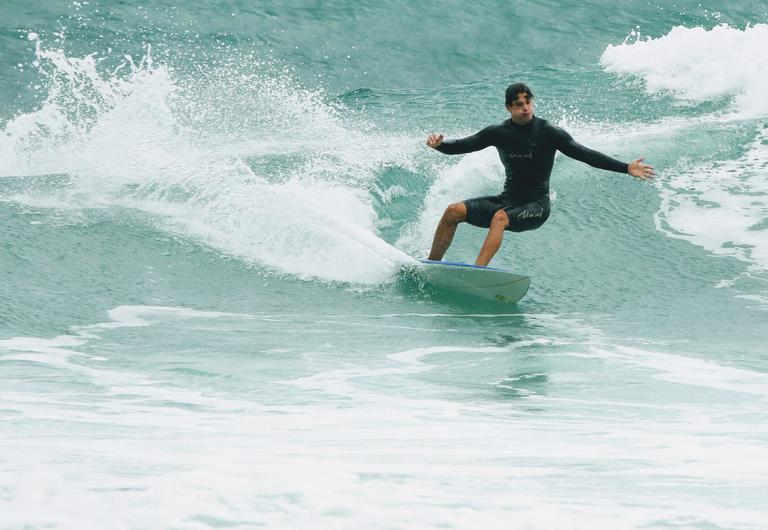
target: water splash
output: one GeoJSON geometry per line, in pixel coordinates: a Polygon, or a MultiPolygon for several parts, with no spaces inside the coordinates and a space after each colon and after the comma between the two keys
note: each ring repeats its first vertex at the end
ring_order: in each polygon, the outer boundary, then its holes
{"type": "Polygon", "coordinates": [[[642,39],[638,33],[619,46],[608,46],[601,57],[601,63],[606,70],[624,75],[641,76],[650,94],[667,92],[683,102],[722,101],[723,112],[700,121],[690,123],[689,127],[712,129],[712,134],[722,138],[733,136],[733,129],[752,134],[739,157],[734,159],[688,162],[682,157],[677,171],[668,172],[658,183],[662,201],[656,220],[656,227],[671,237],[687,240],[718,256],[731,256],[746,262],[757,272],[768,270],[768,247],[765,235],[768,216],[768,157],[766,128],[758,121],[768,115],[768,104],[764,96],[768,89],[768,61],[764,53],[768,46],[768,24],[759,24],[741,29],[722,24],[711,29],[676,27],[663,37],[642,39]]]}
{"type": "Polygon", "coordinates": [[[652,94],[669,93],[684,102],[716,101],[722,99],[727,107],[732,97],[735,110],[747,117],[760,117],[768,114],[768,103],[763,95],[768,92],[768,63],[765,52],[768,47],[768,24],[758,24],[739,29],[723,23],[709,30],[701,27],[675,27],[666,34],[658,38],[642,37],[636,29],[621,45],[606,47],[599,61],[607,71],[623,75],[637,76],[643,79],[647,91],[652,94]]]}
{"type": "Polygon", "coordinates": [[[268,268],[306,278],[367,284],[385,281],[400,263],[411,259],[378,236],[378,219],[371,200],[378,171],[389,164],[408,164],[408,139],[384,138],[366,131],[339,106],[331,104],[321,91],[304,90],[292,77],[289,70],[264,61],[232,56],[191,76],[153,59],[150,46],[139,61],[127,55],[112,71],[104,72],[107,62],[95,54],[72,58],[60,49],[47,49],[37,35],[29,34],[36,45],[35,63],[47,95],[38,110],[20,114],[5,125],[0,143],[0,176],[67,175],[67,185],[42,195],[17,195],[12,199],[50,207],[52,199],[67,208],[128,207],[155,214],[161,227],[197,239],[223,252],[268,268]]]}

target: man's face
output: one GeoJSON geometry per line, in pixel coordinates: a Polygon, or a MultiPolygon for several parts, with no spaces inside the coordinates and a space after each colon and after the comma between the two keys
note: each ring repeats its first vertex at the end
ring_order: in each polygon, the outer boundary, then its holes
{"type": "Polygon", "coordinates": [[[512,121],[517,124],[524,125],[531,121],[533,114],[534,104],[531,97],[524,93],[519,93],[517,96],[517,100],[511,103],[506,105],[507,110],[510,112],[512,121]]]}

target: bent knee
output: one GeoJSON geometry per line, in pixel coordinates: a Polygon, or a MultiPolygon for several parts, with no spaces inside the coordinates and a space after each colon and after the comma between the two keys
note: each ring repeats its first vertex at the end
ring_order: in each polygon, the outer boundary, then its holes
{"type": "Polygon", "coordinates": [[[505,228],[509,225],[509,219],[507,213],[503,210],[499,210],[495,212],[491,221],[491,225],[500,225],[505,228]]]}
{"type": "Polygon", "coordinates": [[[467,210],[466,205],[462,202],[458,202],[460,203],[455,203],[448,206],[445,211],[444,216],[448,219],[454,222],[462,222],[466,220],[467,214],[467,210]]]}

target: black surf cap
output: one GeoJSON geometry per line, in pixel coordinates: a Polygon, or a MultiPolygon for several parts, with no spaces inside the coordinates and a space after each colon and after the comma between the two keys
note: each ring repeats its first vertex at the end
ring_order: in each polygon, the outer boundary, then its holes
{"type": "Polygon", "coordinates": [[[521,83],[514,83],[507,88],[505,94],[505,103],[510,104],[518,100],[518,94],[523,93],[525,94],[527,98],[533,98],[533,94],[530,88],[527,84],[521,83]]]}

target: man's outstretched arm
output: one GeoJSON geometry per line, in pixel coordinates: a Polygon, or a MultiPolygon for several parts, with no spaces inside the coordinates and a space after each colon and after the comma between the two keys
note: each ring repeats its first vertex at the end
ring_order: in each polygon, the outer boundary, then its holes
{"type": "Polygon", "coordinates": [[[488,132],[484,129],[473,135],[461,139],[451,140],[445,140],[442,134],[431,134],[425,143],[430,147],[437,150],[442,153],[447,154],[465,154],[483,149],[491,145],[488,132]]]}
{"type": "Polygon", "coordinates": [[[647,180],[655,175],[654,167],[643,163],[644,158],[640,158],[633,161],[628,164],[586,147],[577,142],[566,132],[561,130],[562,135],[557,148],[565,155],[588,164],[597,168],[622,173],[627,173],[634,177],[643,180],[647,180]]]}

